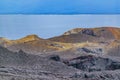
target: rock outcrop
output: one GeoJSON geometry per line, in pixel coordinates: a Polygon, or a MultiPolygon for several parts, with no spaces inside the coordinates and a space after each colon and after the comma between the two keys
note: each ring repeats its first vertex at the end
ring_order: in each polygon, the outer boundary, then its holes
{"type": "Polygon", "coordinates": [[[82,56],[75,58],[71,60],[66,61],[65,64],[69,65],[67,66],[72,66],[83,71],[93,72],[94,71],[100,71],[111,70],[115,70],[120,69],[120,62],[111,60],[112,59],[106,58],[98,57],[91,55],[87,55],[89,56],[82,56]]]}

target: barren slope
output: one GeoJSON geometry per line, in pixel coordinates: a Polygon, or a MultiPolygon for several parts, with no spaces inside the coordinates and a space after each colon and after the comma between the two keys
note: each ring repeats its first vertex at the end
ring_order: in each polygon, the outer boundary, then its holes
{"type": "Polygon", "coordinates": [[[56,37],[50,38],[49,40],[53,41],[62,42],[71,43],[86,42],[86,41],[93,42],[107,41],[115,39],[120,40],[120,28],[108,27],[102,27],[100,28],[79,28],[73,29],[64,33],[63,35],[56,37]]]}

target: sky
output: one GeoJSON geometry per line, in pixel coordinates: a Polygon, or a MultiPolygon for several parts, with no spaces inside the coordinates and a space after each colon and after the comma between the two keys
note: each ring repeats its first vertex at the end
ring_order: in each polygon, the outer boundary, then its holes
{"type": "Polygon", "coordinates": [[[0,0],[0,14],[119,14],[120,12],[120,0],[0,0]]]}
{"type": "Polygon", "coordinates": [[[81,27],[88,27],[90,28],[95,27],[108,26],[112,26],[119,27],[120,25],[119,20],[120,22],[120,0],[0,0],[0,37],[6,37],[10,39],[17,39],[25,36],[31,34],[36,34],[41,37],[44,38],[49,38],[51,37],[60,35],[64,33],[64,32],[74,28],[81,27]]]}
{"type": "Polygon", "coordinates": [[[35,34],[42,38],[48,38],[56,36],[58,36],[71,29],[76,28],[86,28],[103,27],[120,27],[120,15],[95,15],[91,14],[86,15],[80,14],[82,15],[0,15],[0,37],[5,37],[11,39],[18,39],[23,37],[27,35],[34,34],[35,34]]]}

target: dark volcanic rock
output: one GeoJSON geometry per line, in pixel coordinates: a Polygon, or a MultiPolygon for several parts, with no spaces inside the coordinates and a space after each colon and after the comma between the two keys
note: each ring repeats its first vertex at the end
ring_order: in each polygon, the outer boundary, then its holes
{"type": "Polygon", "coordinates": [[[108,55],[113,56],[118,56],[116,57],[120,56],[120,45],[119,45],[115,47],[114,47],[108,51],[108,55]]]}
{"type": "Polygon", "coordinates": [[[89,56],[82,56],[75,58],[71,60],[69,60],[66,62],[64,63],[67,64],[69,66],[73,66],[75,68],[79,69],[83,71],[93,72],[94,71],[100,71],[109,70],[113,70],[120,69],[120,62],[114,61],[108,58],[97,57],[92,55],[87,55],[89,56]]]}
{"type": "Polygon", "coordinates": [[[115,70],[117,71],[107,71],[93,72],[88,73],[90,72],[79,72],[75,73],[72,77],[71,75],[72,80],[120,80],[120,74],[119,70],[115,70]]]}
{"type": "Polygon", "coordinates": [[[86,53],[89,54],[87,53],[98,54],[104,54],[104,52],[103,48],[98,48],[100,47],[96,48],[98,47],[85,47],[81,48],[78,48],[77,51],[79,51],[81,53],[86,53]]]}
{"type": "Polygon", "coordinates": [[[0,47],[0,80],[120,80],[120,71],[119,73],[120,66],[120,62],[118,61],[113,60],[108,58],[99,57],[99,56],[90,55],[82,56],[68,60],[64,60],[57,55],[51,55],[46,57],[44,56],[28,54],[21,50],[18,52],[14,53],[6,49],[7,48],[0,47]]]}
{"type": "Polygon", "coordinates": [[[80,32],[83,34],[92,35],[90,36],[95,36],[94,31],[89,29],[84,29],[80,32]]]}
{"type": "Polygon", "coordinates": [[[51,55],[50,54],[49,59],[56,61],[60,61],[61,60],[59,56],[57,55],[51,55]]]}
{"type": "Polygon", "coordinates": [[[59,56],[53,56],[49,57],[52,59],[49,59],[45,57],[39,56],[41,55],[36,55],[28,54],[24,52],[21,49],[19,52],[15,52],[15,53],[10,51],[7,49],[3,47],[0,47],[0,80],[65,80],[64,77],[69,77],[71,74],[76,72],[77,70],[75,68],[69,67],[61,62],[57,62],[60,60],[59,56]]]}

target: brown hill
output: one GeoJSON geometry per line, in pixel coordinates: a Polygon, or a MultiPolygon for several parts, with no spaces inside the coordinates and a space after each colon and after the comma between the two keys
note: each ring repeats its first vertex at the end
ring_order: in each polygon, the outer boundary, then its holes
{"type": "Polygon", "coordinates": [[[26,37],[16,40],[14,40],[14,42],[19,43],[27,42],[35,40],[39,40],[43,38],[39,38],[37,35],[33,34],[31,35],[27,35],[26,37]]]}
{"type": "Polygon", "coordinates": [[[53,51],[57,50],[57,48],[53,46],[50,46],[55,43],[49,41],[43,40],[34,40],[32,41],[27,42],[23,43],[20,43],[14,44],[10,46],[6,47],[10,50],[12,51],[16,51],[15,52],[20,50],[21,49],[26,52],[31,53],[42,53],[40,52],[44,53],[43,52],[53,51]]]}
{"type": "Polygon", "coordinates": [[[2,37],[0,39],[0,45],[6,47],[10,46],[14,44],[23,43],[35,40],[38,40],[42,38],[40,38],[36,35],[29,35],[25,37],[17,40],[10,40],[6,38],[2,37]]]}
{"type": "Polygon", "coordinates": [[[8,39],[3,37],[0,37],[0,45],[6,47],[10,44],[12,43],[11,40],[8,39]]]}
{"type": "Polygon", "coordinates": [[[120,40],[120,28],[108,27],[102,27],[100,28],[79,28],[73,29],[64,33],[63,35],[56,37],[54,37],[47,40],[49,40],[59,42],[73,43],[82,42],[87,42],[85,41],[94,42],[101,42],[113,40],[115,39],[120,40]]]}
{"type": "Polygon", "coordinates": [[[35,54],[33,53],[41,54],[41,51],[43,53],[53,51],[59,50],[59,49],[63,48],[63,45],[59,44],[61,43],[58,43],[51,41],[40,38],[36,35],[29,35],[25,37],[20,39],[14,40],[3,40],[5,39],[2,40],[1,38],[0,43],[1,41],[0,45],[7,48],[8,49],[12,51],[16,52],[20,50],[22,50],[28,53],[30,53],[35,54]]]}

